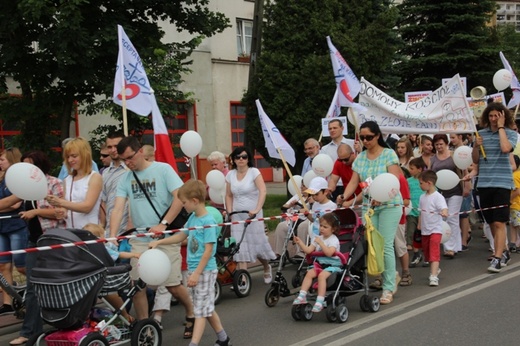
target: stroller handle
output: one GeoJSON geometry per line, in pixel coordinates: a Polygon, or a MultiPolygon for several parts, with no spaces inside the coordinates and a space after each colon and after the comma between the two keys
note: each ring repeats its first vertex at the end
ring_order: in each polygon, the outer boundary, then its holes
{"type": "Polygon", "coordinates": [[[107,268],[107,274],[110,275],[122,274],[131,271],[132,267],[130,264],[121,264],[121,265],[110,267],[107,268]]]}
{"type": "MultiPolygon", "coordinates": [[[[231,221],[231,217],[232,215],[241,214],[249,214],[249,211],[247,210],[243,210],[239,211],[234,211],[228,214],[227,215],[227,220],[231,221]]],[[[251,217],[247,219],[252,219],[257,216],[256,215],[256,214],[251,217]]]]}
{"type": "MultiPolygon", "coordinates": [[[[347,259],[345,255],[343,253],[336,251],[332,257],[333,257],[337,256],[340,260],[342,264],[343,265],[345,265],[347,263],[347,259]]],[[[320,252],[316,251],[307,255],[308,259],[310,257],[324,257],[326,256],[324,252],[318,251],[320,252]]]]}

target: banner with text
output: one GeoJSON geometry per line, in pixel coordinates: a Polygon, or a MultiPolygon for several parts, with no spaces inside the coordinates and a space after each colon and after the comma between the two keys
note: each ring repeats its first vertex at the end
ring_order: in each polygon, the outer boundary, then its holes
{"type": "Polygon", "coordinates": [[[417,101],[409,103],[402,102],[394,99],[363,78],[361,82],[361,90],[359,94],[359,104],[365,107],[367,111],[361,111],[354,109],[358,127],[366,121],[374,121],[378,123],[382,132],[387,133],[407,134],[412,133],[419,134],[426,133],[430,134],[441,133],[470,133],[476,131],[472,112],[464,95],[459,75],[458,74],[429,95],[417,101]]]}

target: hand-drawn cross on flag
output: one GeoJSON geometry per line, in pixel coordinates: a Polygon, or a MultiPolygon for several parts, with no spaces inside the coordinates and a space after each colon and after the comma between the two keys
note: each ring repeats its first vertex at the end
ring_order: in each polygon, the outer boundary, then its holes
{"type": "Polygon", "coordinates": [[[268,151],[271,158],[275,158],[283,160],[277,149],[279,149],[285,159],[290,165],[294,167],[296,162],[295,154],[294,150],[285,139],[271,120],[268,116],[264,111],[260,102],[261,101],[257,99],[255,102],[257,107],[261,125],[266,147],[268,151]]]}

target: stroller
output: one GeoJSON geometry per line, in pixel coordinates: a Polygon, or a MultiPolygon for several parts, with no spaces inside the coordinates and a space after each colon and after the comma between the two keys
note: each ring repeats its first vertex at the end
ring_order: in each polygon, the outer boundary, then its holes
{"type": "MultiPolygon", "coordinates": [[[[233,290],[237,296],[237,297],[242,298],[249,295],[252,287],[251,277],[248,271],[243,269],[237,269],[237,265],[233,258],[233,256],[239,252],[241,244],[244,238],[249,223],[245,222],[244,225],[244,230],[241,237],[238,242],[231,235],[231,226],[229,225],[224,226],[217,240],[216,260],[218,269],[217,279],[215,285],[215,305],[220,301],[222,294],[222,287],[228,285],[233,285],[233,290]]],[[[227,221],[231,223],[231,216],[236,214],[249,213],[248,211],[236,211],[228,214],[227,221]]]]}
{"type": "MultiPolygon", "coordinates": [[[[380,305],[379,298],[369,294],[368,278],[366,264],[367,245],[365,239],[365,227],[361,224],[361,220],[355,212],[351,209],[334,210],[334,212],[340,221],[340,231],[338,235],[340,243],[340,251],[334,255],[340,258],[342,265],[342,272],[334,273],[327,279],[327,292],[325,296],[326,313],[326,317],[329,322],[336,322],[343,323],[347,321],[349,313],[346,304],[347,297],[359,293],[363,293],[360,299],[360,307],[362,311],[378,312],[380,305]]],[[[310,302],[306,304],[293,305],[291,313],[294,320],[299,321],[299,320],[308,321],[313,318],[312,305],[310,302]]],[[[307,261],[311,264],[314,257],[323,256],[323,252],[314,252],[307,256],[307,261]]],[[[307,296],[308,301],[316,299],[316,294],[310,292],[307,296]]],[[[317,291],[317,282],[315,282],[310,291],[317,291]]]]}
{"type": "Polygon", "coordinates": [[[115,266],[103,243],[96,243],[76,246],[71,244],[77,242],[98,240],[93,234],[85,230],[65,229],[49,229],[38,239],[38,246],[71,245],[64,248],[39,253],[38,259],[31,276],[40,305],[42,319],[55,328],[34,337],[28,341],[27,345],[68,346],[82,346],[117,345],[130,342],[132,346],[151,345],[161,345],[162,334],[159,325],[152,319],[144,319],[132,324],[122,316],[122,312],[130,302],[131,298],[139,291],[146,288],[146,284],[140,279],[130,290],[130,264],[115,266]],[[123,306],[118,309],[113,308],[103,297],[110,293],[128,289],[123,306]],[[109,309],[94,307],[99,296],[109,309]]]}

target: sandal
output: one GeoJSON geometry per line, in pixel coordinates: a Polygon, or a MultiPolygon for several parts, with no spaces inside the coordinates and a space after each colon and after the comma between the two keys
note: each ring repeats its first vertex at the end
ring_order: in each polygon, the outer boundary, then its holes
{"type": "Polygon", "coordinates": [[[185,326],[183,337],[185,339],[191,339],[193,335],[193,331],[195,322],[195,317],[189,318],[190,317],[186,317],[186,321],[185,326]]]}
{"type": "Polygon", "coordinates": [[[27,343],[28,339],[28,338],[21,336],[18,337],[10,342],[9,345],[15,346],[18,345],[23,345],[27,343]]]}
{"type": "Polygon", "coordinates": [[[450,259],[453,259],[455,255],[454,251],[449,250],[444,252],[444,256],[450,259]]]}
{"type": "Polygon", "coordinates": [[[374,289],[381,290],[382,288],[382,278],[376,278],[374,281],[369,284],[369,287],[374,289]]]}
{"type": "Polygon", "coordinates": [[[264,278],[264,283],[267,284],[271,284],[272,280],[272,269],[271,265],[268,265],[268,272],[264,272],[263,276],[264,278]]]}
{"type": "Polygon", "coordinates": [[[392,292],[388,291],[389,290],[384,290],[380,299],[380,304],[384,305],[389,304],[393,301],[393,296],[392,292]]]}
{"type": "Polygon", "coordinates": [[[306,295],[303,295],[301,294],[297,296],[293,302],[293,305],[296,305],[307,304],[307,302],[306,295]]]}
{"type": "Polygon", "coordinates": [[[312,309],[312,312],[315,313],[321,312],[323,309],[323,302],[321,301],[316,301],[312,309]]]}
{"type": "Polygon", "coordinates": [[[400,286],[410,286],[412,283],[412,277],[410,273],[405,273],[407,274],[403,274],[400,284],[400,286]]]}

